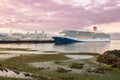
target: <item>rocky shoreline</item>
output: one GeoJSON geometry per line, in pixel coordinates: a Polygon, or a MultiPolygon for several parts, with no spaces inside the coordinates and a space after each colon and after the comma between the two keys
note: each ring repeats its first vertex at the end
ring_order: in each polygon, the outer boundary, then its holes
{"type": "MultiPolygon", "coordinates": [[[[35,54],[21,55],[8,58],[9,59],[0,60],[0,73],[5,72],[9,74],[10,74],[10,71],[14,72],[16,74],[12,77],[11,75],[11,77],[6,75],[7,76],[0,77],[0,80],[118,80],[120,79],[119,75],[120,77],[119,63],[118,65],[120,58],[119,60],[120,55],[120,53],[119,55],[120,50],[110,50],[112,51],[107,51],[104,53],[100,55],[94,55],[94,53],[93,52],[94,57],[86,59],[72,59],[65,56],[66,54],[45,54],[35,54]],[[22,73],[22,77],[20,77],[20,73],[21,75],[22,73]],[[104,64],[108,64],[109,65],[104,65],[104,64]],[[108,66],[111,65],[112,67],[108,66]],[[19,77],[17,77],[18,75],[19,77]],[[113,68],[114,67],[116,68],[113,68]]],[[[81,55],[81,53],[77,53],[78,56],[79,55],[81,55]]],[[[75,55],[77,55],[76,54],[72,53],[71,55],[75,55]]],[[[88,53],[86,53],[86,54],[90,54],[88,53]]],[[[84,54],[85,56],[85,52],[84,54]]]]}
{"type": "Polygon", "coordinates": [[[97,58],[97,60],[99,63],[103,63],[106,64],[111,65],[111,67],[119,68],[120,70],[120,50],[109,50],[111,51],[107,51],[105,52],[97,58]]]}

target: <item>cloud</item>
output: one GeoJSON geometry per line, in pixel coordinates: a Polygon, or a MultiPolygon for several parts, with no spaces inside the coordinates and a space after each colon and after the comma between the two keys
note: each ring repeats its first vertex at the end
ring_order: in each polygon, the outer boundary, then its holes
{"type": "MultiPolygon", "coordinates": [[[[118,22],[113,22],[115,23],[102,24],[96,25],[98,29],[96,29],[100,32],[103,31],[107,33],[120,33],[120,26],[119,28],[120,23],[118,22]]],[[[93,25],[91,26],[86,27],[86,29],[93,31],[93,27],[91,27],[95,25],[93,25]]]]}
{"type": "Polygon", "coordinates": [[[120,22],[120,1],[118,0],[78,0],[0,0],[0,16],[1,14],[0,21],[0,26],[3,28],[11,28],[24,30],[29,31],[36,30],[55,31],[67,29],[79,29],[82,27],[84,27],[92,25],[108,24],[109,23],[120,22]]]}

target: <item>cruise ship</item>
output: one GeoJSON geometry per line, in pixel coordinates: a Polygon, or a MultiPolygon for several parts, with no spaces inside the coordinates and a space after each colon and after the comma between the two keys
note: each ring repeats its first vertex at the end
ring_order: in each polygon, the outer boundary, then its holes
{"type": "Polygon", "coordinates": [[[97,27],[93,27],[93,31],[81,31],[69,30],[65,30],[59,33],[61,34],[65,34],[61,36],[53,36],[53,38],[56,44],[73,43],[74,42],[99,42],[97,41],[102,42],[104,42],[102,41],[106,42],[110,41],[110,35],[102,32],[98,32],[97,29],[97,27]]]}

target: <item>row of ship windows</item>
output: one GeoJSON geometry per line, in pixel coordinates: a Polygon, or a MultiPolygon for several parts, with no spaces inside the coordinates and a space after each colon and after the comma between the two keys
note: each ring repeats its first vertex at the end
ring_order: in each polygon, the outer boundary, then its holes
{"type": "Polygon", "coordinates": [[[83,38],[111,38],[108,36],[70,36],[68,37],[72,37],[83,38]]]}
{"type": "Polygon", "coordinates": [[[64,36],[76,37],[111,37],[108,35],[66,35],[64,36]]]}

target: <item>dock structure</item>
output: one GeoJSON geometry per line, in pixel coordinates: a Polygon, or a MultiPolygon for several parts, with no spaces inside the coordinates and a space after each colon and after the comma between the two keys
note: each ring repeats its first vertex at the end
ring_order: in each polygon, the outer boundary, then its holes
{"type": "Polygon", "coordinates": [[[10,32],[10,34],[6,33],[0,33],[0,41],[1,45],[3,43],[53,43],[54,41],[52,37],[51,36],[47,36],[49,35],[43,32],[45,31],[43,31],[40,33],[39,33],[36,31],[33,33],[28,32],[24,34],[22,33],[13,33],[11,29],[10,32]]]}
{"type": "Polygon", "coordinates": [[[0,40],[0,43],[54,43],[54,40],[0,40]]]}

